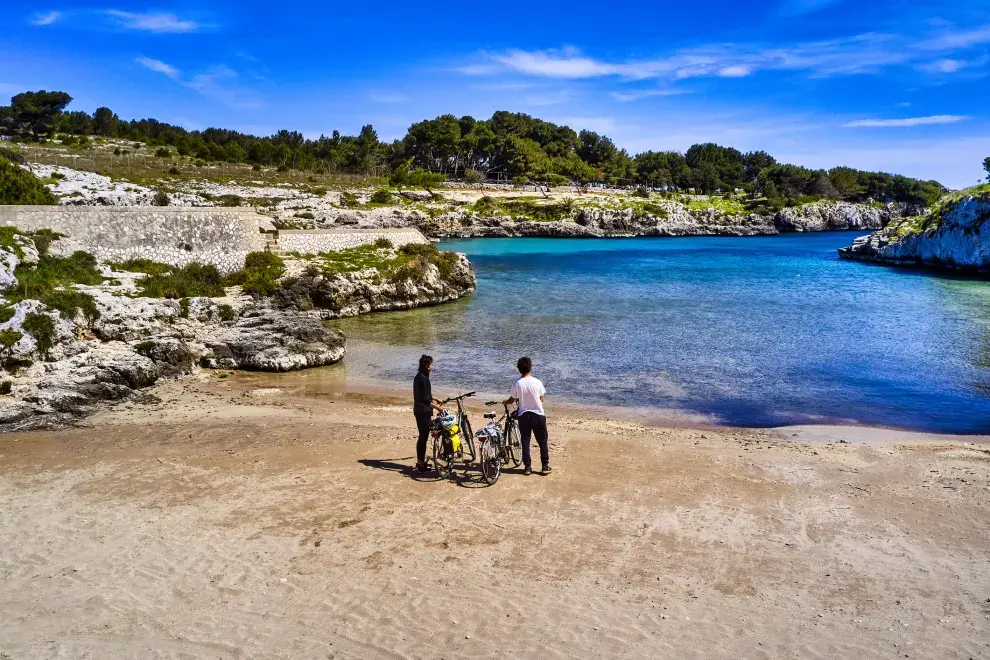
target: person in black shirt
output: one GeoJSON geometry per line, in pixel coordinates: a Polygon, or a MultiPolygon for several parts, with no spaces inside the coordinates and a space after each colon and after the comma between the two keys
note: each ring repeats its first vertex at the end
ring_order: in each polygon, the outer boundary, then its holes
{"type": "Polygon", "coordinates": [[[424,354],[419,361],[419,370],[414,379],[413,387],[414,401],[414,413],[418,427],[417,456],[416,469],[420,472],[425,472],[429,469],[426,462],[426,449],[434,410],[441,411],[438,400],[433,397],[430,379],[430,373],[433,368],[433,357],[424,354]]]}

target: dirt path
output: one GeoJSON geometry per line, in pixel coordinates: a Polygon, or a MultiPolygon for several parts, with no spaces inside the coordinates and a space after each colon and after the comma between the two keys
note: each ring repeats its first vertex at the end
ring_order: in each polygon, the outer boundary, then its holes
{"type": "Polygon", "coordinates": [[[483,488],[470,471],[456,484],[413,476],[412,418],[403,403],[382,397],[251,391],[273,383],[259,377],[164,384],[141,403],[98,415],[84,429],[0,436],[0,658],[600,658],[990,658],[990,447],[961,440],[849,429],[749,430],[648,428],[627,422],[558,414],[551,424],[555,473],[548,477],[506,474],[494,488],[483,488]]]}

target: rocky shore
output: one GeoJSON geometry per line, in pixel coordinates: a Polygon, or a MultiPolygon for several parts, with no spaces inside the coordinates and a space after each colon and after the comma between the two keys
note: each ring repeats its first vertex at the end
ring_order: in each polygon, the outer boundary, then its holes
{"type": "Polygon", "coordinates": [[[436,214],[416,209],[386,208],[367,210],[336,209],[327,212],[313,225],[319,227],[350,226],[362,228],[391,227],[415,227],[431,238],[514,237],[625,237],[648,236],[754,236],[796,232],[837,231],[882,228],[892,220],[924,210],[900,204],[875,205],[840,202],[816,202],[767,214],[731,212],[714,207],[690,209],[676,201],[665,200],[638,207],[622,208],[572,206],[562,211],[558,220],[535,219],[522,215],[481,214],[467,207],[436,214]]]}
{"type": "Polygon", "coordinates": [[[955,194],[945,199],[929,213],[901,218],[866,236],[856,239],[852,245],[839,251],[840,257],[853,260],[869,261],[891,265],[919,266],[953,270],[985,273],[990,271],[990,227],[986,226],[990,218],[990,186],[985,185],[955,194]]]}
{"type": "MultiPolygon", "coordinates": [[[[222,297],[193,296],[179,299],[148,297],[140,289],[145,275],[103,265],[100,284],[75,284],[48,295],[49,305],[16,293],[40,276],[32,272],[56,267],[42,261],[49,246],[37,236],[14,234],[10,246],[0,247],[0,284],[8,297],[0,300],[6,320],[0,324],[0,341],[3,353],[0,377],[0,431],[62,427],[95,410],[100,402],[130,399],[160,379],[187,375],[203,368],[281,372],[334,364],[345,356],[345,337],[340,331],[326,326],[323,319],[443,303],[472,292],[477,284],[467,257],[457,254],[454,266],[443,274],[433,263],[417,262],[422,271],[385,280],[375,267],[329,277],[306,268],[299,276],[285,276],[270,295],[248,295],[237,286],[227,287],[222,297]],[[63,306],[67,297],[78,304],[67,313],[63,306]]],[[[72,264],[58,260],[57,267],[68,271],[72,264]]]]}

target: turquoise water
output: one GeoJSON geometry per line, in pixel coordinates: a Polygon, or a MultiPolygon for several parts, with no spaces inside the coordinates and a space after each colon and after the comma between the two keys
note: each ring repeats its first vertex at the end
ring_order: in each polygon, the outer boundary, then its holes
{"type": "Polygon", "coordinates": [[[956,433],[990,432],[990,283],[838,260],[835,249],[849,244],[857,234],[829,233],[756,238],[558,239],[478,239],[444,242],[441,248],[467,252],[478,273],[478,292],[468,300],[428,309],[364,317],[340,323],[376,378],[399,382],[411,381],[420,352],[436,357],[435,387],[502,391],[511,380],[516,357],[530,355],[551,396],[583,403],[678,410],[729,425],[771,426],[801,423],[857,423],[956,433]]]}

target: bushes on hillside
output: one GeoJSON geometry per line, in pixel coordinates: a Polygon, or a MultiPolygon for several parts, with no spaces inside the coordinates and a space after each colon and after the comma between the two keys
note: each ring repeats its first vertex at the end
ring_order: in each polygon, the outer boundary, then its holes
{"type": "Polygon", "coordinates": [[[228,276],[227,283],[233,285],[240,285],[245,293],[267,296],[273,294],[278,287],[278,281],[285,272],[284,261],[278,256],[268,252],[252,252],[246,256],[244,269],[228,276]]]}
{"type": "Polygon", "coordinates": [[[5,158],[0,157],[0,204],[21,205],[51,205],[56,203],[55,195],[33,174],[12,163],[5,158]]]}

